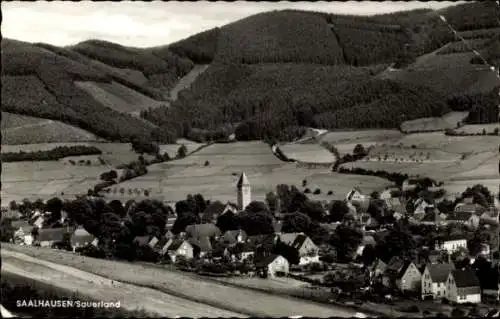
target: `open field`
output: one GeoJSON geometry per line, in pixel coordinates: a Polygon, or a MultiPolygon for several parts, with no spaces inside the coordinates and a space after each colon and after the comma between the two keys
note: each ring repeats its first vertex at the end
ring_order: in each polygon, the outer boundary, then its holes
{"type": "Polygon", "coordinates": [[[23,254],[2,249],[2,273],[6,272],[72,291],[77,290],[79,294],[88,296],[95,300],[112,301],[120,301],[121,306],[130,311],[136,311],[142,308],[146,312],[156,317],[172,317],[179,316],[196,318],[203,317],[246,317],[246,315],[213,307],[203,304],[194,302],[167,294],[155,290],[115,281],[74,268],[36,259],[23,254]]]}
{"type": "Polygon", "coordinates": [[[167,152],[171,158],[174,158],[176,155],[180,146],[184,144],[187,150],[187,154],[189,154],[204,145],[205,144],[182,140],[184,141],[179,141],[175,144],[163,144],[159,145],[160,150],[160,154],[165,154],[163,153],[167,152]]]}
{"type": "Polygon", "coordinates": [[[287,143],[289,144],[280,145],[279,148],[284,154],[287,158],[292,159],[303,162],[316,163],[335,163],[336,159],[335,155],[334,155],[319,144],[303,144],[287,143]]]}
{"type": "Polygon", "coordinates": [[[108,83],[102,83],[86,81],[85,82],[75,81],[75,85],[88,93],[97,101],[103,105],[117,111],[124,113],[135,113],[153,107],[158,107],[165,104],[165,102],[156,101],[129,88],[116,82],[108,83]]]}
{"type": "Polygon", "coordinates": [[[40,143],[48,143],[56,141],[61,142],[75,142],[96,141],[101,139],[93,134],[80,128],[57,121],[20,115],[6,112],[2,112],[1,128],[2,138],[2,144],[17,144],[40,143]]]}
{"type": "Polygon", "coordinates": [[[339,144],[359,143],[380,142],[386,142],[395,140],[400,138],[404,135],[400,131],[396,130],[354,130],[352,131],[331,131],[327,133],[321,135],[317,138],[321,142],[325,141],[334,145],[339,144]]]}
{"type": "Polygon", "coordinates": [[[179,200],[184,199],[188,193],[202,193],[206,198],[235,201],[235,185],[241,171],[246,173],[252,186],[252,196],[254,200],[264,200],[266,192],[274,191],[277,184],[290,184],[300,186],[303,179],[308,179],[308,187],[312,190],[319,188],[323,193],[319,195],[310,195],[315,199],[325,199],[344,198],[345,194],[355,186],[359,186],[365,192],[382,189],[390,184],[384,179],[366,176],[351,176],[333,173],[327,168],[298,168],[295,163],[285,163],[276,158],[269,146],[262,142],[240,142],[225,144],[213,144],[183,159],[164,163],[151,165],[148,169],[148,174],[113,186],[107,196],[120,196],[120,189],[151,189],[151,196],[166,200],[179,200]],[[326,195],[329,190],[333,191],[333,196],[326,195]],[[208,166],[203,166],[206,161],[210,162],[208,166]]]}
{"type": "Polygon", "coordinates": [[[458,133],[475,134],[481,134],[485,129],[486,133],[490,133],[494,132],[495,129],[500,129],[500,123],[494,123],[490,124],[484,124],[466,125],[454,130],[454,131],[458,133]]]}
{"type": "Polygon", "coordinates": [[[178,95],[181,91],[185,89],[189,89],[191,85],[196,79],[199,75],[203,73],[210,66],[207,64],[205,65],[195,65],[192,70],[178,81],[176,85],[172,88],[170,92],[170,96],[173,101],[177,100],[178,95]]]}
{"type": "Polygon", "coordinates": [[[458,179],[463,180],[463,179],[486,178],[491,178],[498,177],[498,167],[500,159],[495,153],[491,158],[485,161],[475,168],[464,172],[459,173],[450,177],[452,179],[458,179]]]}
{"type": "Polygon", "coordinates": [[[407,135],[392,144],[410,147],[415,144],[416,149],[438,149],[442,151],[458,154],[469,153],[476,153],[496,151],[500,142],[500,137],[494,136],[447,136],[440,132],[436,132],[432,133],[419,133],[407,135]]]}
{"type": "Polygon", "coordinates": [[[354,311],[331,306],[314,303],[294,298],[289,298],[266,294],[239,288],[224,286],[200,279],[196,280],[189,276],[155,267],[150,267],[141,265],[122,262],[98,259],[80,256],[65,252],[33,247],[22,247],[8,244],[1,248],[23,253],[38,259],[57,263],[111,279],[142,286],[150,286],[162,291],[175,291],[178,296],[184,295],[189,299],[215,306],[217,304],[232,308],[238,313],[249,313],[254,316],[279,317],[298,315],[321,318],[334,316],[341,317],[350,317],[354,316],[354,311]]]}
{"type": "Polygon", "coordinates": [[[47,199],[54,196],[67,197],[73,198],[77,194],[85,193],[89,188],[93,188],[99,181],[99,174],[110,169],[105,166],[70,166],[58,161],[44,161],[42,162],[26,162],[2,163],[2,174],[1,178],[2,186],[2,200],[8,201],[13,200],[19,200],[23,198],[30,198],[34,199],[38,198],[47,199]],[[60,195],[64,192],[64,196],[60,195]]]}
{"type": "Polygon", "coordinates": [[[435,117],[423,118],[410,121],[403,122],[401,125],[401,129],[403,132],[410,133],[422,131],[443,131],[447,129],[452,129],[457,127],[457,123],[463,121],[468,116],[469,112],[450,112],[440,117],[435,117]]]}

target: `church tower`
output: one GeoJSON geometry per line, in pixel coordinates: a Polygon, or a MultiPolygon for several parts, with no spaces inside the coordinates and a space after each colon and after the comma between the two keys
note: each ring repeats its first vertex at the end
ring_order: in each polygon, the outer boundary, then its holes
{"type": "Polygon", "coordinates": [[[240,210],[244,210],[248,205],[251,201],[251,187],[247,177],[245,173],[243,172],[240,176],[237,185],[237,193],[238,207],[240,210]]]}

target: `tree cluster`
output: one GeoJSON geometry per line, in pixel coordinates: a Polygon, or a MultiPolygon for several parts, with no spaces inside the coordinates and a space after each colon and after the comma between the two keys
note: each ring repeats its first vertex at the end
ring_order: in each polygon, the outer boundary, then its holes
{"type": "Polygon", "coordinates": [[[408,179],[408,176],[409,175],[395,172],[389,172],[380,170],[376,171],[369,170],[361,168],[352,168],[340,167],[338,170],[339,173],[350,174],[362,175],[373,176],[381,177],[393,182],[399,186],[403,184],[404,181],[408,179]]]}
{"type": "Polygon", "coordinates": [[[28,152],[9,152],[1,154],[1,161],[4,162],[32,161],[56,161],[65,157],[74,156],[99,155],[103,152],[97,148],[93,146],[60,146],[53,149],[44,151],[28,152]]]}

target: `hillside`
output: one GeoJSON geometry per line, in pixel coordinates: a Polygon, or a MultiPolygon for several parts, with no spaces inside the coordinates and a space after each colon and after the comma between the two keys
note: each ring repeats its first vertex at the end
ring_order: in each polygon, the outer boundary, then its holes
{"type": "MultiPolygon", "coordinates": [[[[352,16],[292,10],[265,12],[197,34],[175,43],[140,49],[98,40],[90,40],[65,48],[44,44],[30,44],[12,40],[2,41],[2,77],[3,111],[60,121],[78,127],[106,139],[127,141],[134,137],[169,143],[181,137],[199,140],[222,139],[235,132],[238,140],[272,139],[293,140],[304,133],[304,128],[340,129],[399,128],[402,123],[423,118],[438,118],[451,111],[469,111],[465,122],[471,124],[491,123],[498,119],[498,90],[500,83],[494,72],[476,58],[472,50],[479,50],[490,63],[498,63],[500,48],[499,10],[495,2],[468,2],[436,12],[429,10],[417,10],[372,16],[352,16]],[[441,13],[460,34],[470,40],[470,47],[459,41],[440,18],[441,13]]],[[[420,126],[444,127],[444,123],[428,122],[420,126]]]]}

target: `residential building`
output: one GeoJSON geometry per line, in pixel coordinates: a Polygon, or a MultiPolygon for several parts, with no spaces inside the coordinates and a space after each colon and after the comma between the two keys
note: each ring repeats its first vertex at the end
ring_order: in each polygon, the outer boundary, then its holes
{"type": "Polygon", "coordinates": [[[420,271],[413,262],[400,260],[399,258],[393,258],[389,263],[386,270],[385,274],[383,276],[383,284],[389,287],[395,286],[396,287],[403,292],[410,292],[408,291],[416,292],[420,290],[421,284],[421,273],[420,271]]]}
{"type": "Polygon", "coordinates": [[[136,236],[133,241],[135,243],[139,246],[148,246],[152,248],[156,245],[159,240],[156,236],[152,236],[146,235],[144,236],[136,236]]]}
{"type": "Polygon", "coordinates": [[[40,229],[44,228],[43,227],[43,225],[45,221],[45,217],[41,215],[37,216],[34,222],[33,225],[39,228],[40,229]]]}
{"type": "Polygon", "coordinates": [[[451,271],[455,269],[454,265],[451,263],[446,263],[444,264],[430,264],[426,265],[425,269],[422,275],[421,284],[421,295],[423,300],[429,298],[436,299],[447,298],[446,282],[451,271]]]}
{"type": "Polygon", "coordinates": [[[440,251],[447,251],[448,254],[451,254],[456,251],[462,248],[467,248],[467,240],[465,237],[459,236],[452,236],[454,237],[450,237],[436,240],[435,246],[435,250],[440,251]]]}
{"type": "Polygon", "coordinates": [[[47,229],[40,229],[38,235],[35,239],[35,243],[37,243],[42,247],[51,247],[53,243],[61,242],[65,233],[67,232],[67,228],[49,228],[47,229]]]}
{"type": "Polygon", "coordinates": [[[481,303],[481,290],[479,281],[474,271],[469,268],[464,269],[456,269],[451,271],[448,277],[447,282],[447,299],[452,302],[459,303],[481,303]]]}
{"type": "Polygon", "coordinates": [[[470,212],[465,212],[455,211],[455,212],[449,215],[446,221],[449,225],[449,223],[461,224],[465,225],[470,228],[476,229],[479,225],[480,219],[480,217],[474,213],[470,212]]]}
{"type": "Polygon", "coordinates": [[[363,253],[364,249],[367,245],[371,245],[374,247],[376,246],[376,242],[373,236],[367,235],[366,234],[363,238],[361,243],[358,247],[356,251],[356,255],[360,257],[363,253]]]}
{"type": "Polygon", "coordinates": [[[292,247],[297,250],[300,258],[299,265],[303,265],[314,262],[319,262],[319,248],[309,237],[302,233],[282,233],[279,237],[282,242],[292,247]]]}
{"type": "Polygon", "coordinates": [[[229,230],[224,233],[221,238],[221,241],[226,244],[230,246],[231,246],[237,243],[243,243],[247,240],[248,236],[244,230],[229,230]]]}
{"type": "Polygon", "coordinates": [[[434,204],[428,202],[424,199],[422,198],[420,198],[416,200],[414,204],[414,215],[418,215],[425,216],[425,215],[428,210],[428,208],[434,208],[434,204]]]}
{"type": "Polygon", "coordinates": [[[173,237],[169,237],[165,236],[165,237],[160,238],[156,244],[154,245],[153,249],[161,255],[165,255],[167,253],[169,245],[174,241],[173,237]]]}
{"type": "Polygon", "coordinates": [[[166,228],[167,230],[171,230],[177,218],[176,216],[171,216],[167,218],[166,228]]]}
{"type": "Polygon", "coordinates": [[[71,238],[71,245],[74,252],[77,248],[86,246],[90,244],[96,247],[98,246],[98,239],[94,236],[89,233],[83,228],[78,228],[72,233],[71,238]]]}
{"type": "Polygon", "coordinates": [[[379,258],[371,265],[370,270],[370,274],[371,278],[378,278],[380,277],[386,272],[387,268],[387,264],[380,259],[379,258]]]}
{"type": "Polygon", "coordinates": [[[498,270],[492,267],[492,268],[488,269],[489,273],[487,277],[491,280],[486,281],[481,288],[482,288],[482,294],[486,300],[487,299],[496,301],[500,301],[500,281],[499,274],[498,270]]]}
{"type": "Polygon", "coordinates": [[[205,210],[200,216],[202,223],[212,223],[216,224],[217,222],[218,217],[223,215],[227,213],[228,212],[235,214],[238,212],[238,208],[234,205],[230,203],[223,204],[223,203],[219,201],[215,201],[215,202],[210,203],[205,210]]]}
{"type": "Polygon", "coordinates": [[[238,208],[239,210],[243,210],[250,204],[251,200],[251,186],[247,177],[245,173],[243,172],[240,176],[238,181],[237,184],[237,192],[238,208]]]}
{"type": "Polygon", "coordinates": [[[284,274],[288,274],[289,270],[289,264],[286,258],[279,255],[271,254],[258,261],[255,263],[256,269],[263,277],[276,277],[278,272],[280,272],[284,274]]]}
{"type": "Polygon", "coordinates": [[[221,233],[218,227],[213,224],[209,223],[201,224],[190,225],[186,227],[185,233],[186,233],[185,237],[194,248],[194,255],[197,257],[203,257],[212,250],[212,243],[219,240],[221,233]]]}
{"type": "Polygon", "coordinates": [[[176,239],[171,241],[169,246],[167,248],[167,253],[173,262],[175,263],[178,257],[181,256],[185,257],[187,259],[192,259],[194,256],[194,248],[189,242],[189,241],[181,239],[176,239]]]}
{"type": "Polygon", "coordinates": [[[400,199],[396,197],[392,197],[394,198],[387,198],[383,199],[384,201],[384,207],[386,211],[389,211],[397,213],[404,215],[406,212],[406,210],[400,199]]]}

